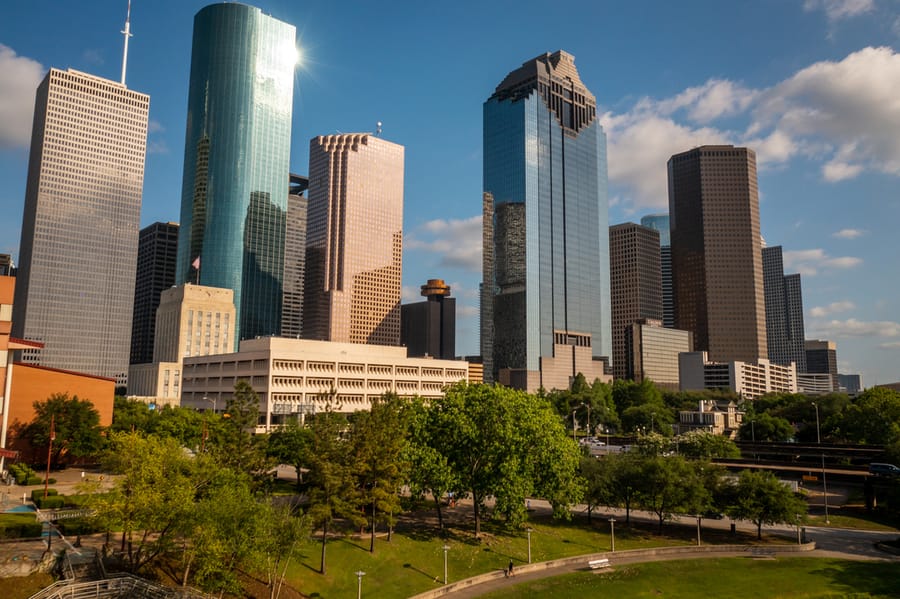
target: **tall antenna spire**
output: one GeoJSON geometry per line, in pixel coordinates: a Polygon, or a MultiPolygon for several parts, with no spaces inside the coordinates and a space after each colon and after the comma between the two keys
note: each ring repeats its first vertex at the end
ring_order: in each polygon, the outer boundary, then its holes
{"type": "Polygon", "coordinates": [[[124,31],[120,32],[124,35],[124,48],[122,64],[121,83],[124,87],[126,80],[126,73],[128,49],[128,39],[133,36],[130,32],[130,10],[131,0],[128,0],[128,6],[124,31]]]}

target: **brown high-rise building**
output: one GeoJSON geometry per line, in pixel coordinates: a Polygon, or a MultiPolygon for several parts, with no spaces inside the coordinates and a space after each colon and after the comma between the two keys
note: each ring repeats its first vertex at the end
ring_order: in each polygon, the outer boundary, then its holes
{"type": "Polygon", "coordinates": [[[127,88],[124,84],[72,70],[51,69],[37,89],[23,219],[13,330],[15,337],[44,343],[41,352],[25,351],[22,361],[125,381],[129,362],[140,215],[148,123],[149,96],[127,88]]]}
{"type": "Polygon", "coordinates": [[[703,146],[672,156],[668,162],[671,245],[676,328],[693,332],[695,351],[707,351],[710,360],[720,362],[737,361],[752,362],[767,358],[766,323],[756,164],[755,153],[750,149],[731,146],[703,146]]]}
{"type": "Polygon", "coordinates": [[[404,147],[369,134],[342,134],[315,137],[310,144],[309,190],[306,263],[302,334],[305,339],[384,345],[400,345],[400,296],[401,286],[404,147]]]}
{"type": "Polygon", "coordinates": [[[660,236],[657,230],[632,223],[623,223],[609,228],[610,259],[610,284],[613,360],[613,373],[616,378],[626,378],[626,328],[637,321],[647,319],[661,321],[663,314],[660,255],[660,236]]]}

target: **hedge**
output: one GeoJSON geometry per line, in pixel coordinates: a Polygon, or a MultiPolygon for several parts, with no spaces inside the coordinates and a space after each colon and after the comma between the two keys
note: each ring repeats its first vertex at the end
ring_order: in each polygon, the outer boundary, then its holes
{"type": "MultiPolygon", "coordinates": [[[[38,498],[43,498],[44,494],[44,489],[36,489],[31,491],[31,501],[36,502],[38,498]]],[[[54,496],[58,495],[58,491],[52,488],[48,488],[46,492],[47,496],[54,496]]]]}
{"type": "Polygon", "coordinates": [[[8,539],[13,538],[33,538],[40,537],[42,532],[42,524],[35,521],[33,514],[3,514],[0,518],[0,538],[8,539]]]}
{"type": "Polygon", "coordinates": [[[49,496],[49,495],[45,498],[41,496],[33,500],[36,506],[40,509],[55,509],[63,507],[65,504],[65,497],[59,495],[49,496]]]}

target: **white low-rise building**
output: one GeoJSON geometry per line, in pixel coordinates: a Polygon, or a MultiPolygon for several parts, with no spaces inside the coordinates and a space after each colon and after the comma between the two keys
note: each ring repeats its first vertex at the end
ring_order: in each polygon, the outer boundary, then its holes
{"type": "Polygon", "coordinates": [[[455,382],[469,379],[468,363],[464,361],[423,358],[408,358],[404,347],[331,342],[275,337],[242,340],[238,353],[183,358],[183,367],[181,405],[185,407],[223,411],[233,394],[235,384],[242,379],[248,381],[260,399],[260,429],[265,431],[307,414],[323,410],[329,401],[338,412],[351,412],[370,409],[372,400],[388,392],[407,397],[437,398],[441,396],[445,387],[455,382]]]}
{"type": "Polygon", "coordinates": [[[682,391],[713,389],[726,389],[739,393],[744,400],[753,400],[767,393],[798,393],[796,366],[793,362],[787,366],[773,364],[763,358],[754,363],[740,362],[710,362],[706,351],[679,353],[679,371],[680,387],[682,391]]]}

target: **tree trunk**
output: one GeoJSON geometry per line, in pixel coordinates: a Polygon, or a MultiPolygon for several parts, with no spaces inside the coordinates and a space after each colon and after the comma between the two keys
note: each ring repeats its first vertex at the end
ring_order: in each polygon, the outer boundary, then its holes
{"type": "Polygon", "coordinates": [[[481,523],[480,504],[479,497],[473,493],[473,507],[475,523],[475,538],[480,540],[480,527],[481,523]]]}
{"type": "Polygon", "coordinates": [[[320,574],[324,575],[326,572],[326,549],[327,527],[327,519],[323,524],[322,540],[321,555],[320,570],[320,574]]]}
{"type": "Polygon", "coordinates": [[[761,540],[761,534],[762,522],[761,520],[757,523],[758,533],[758,540],[761,540]]]}
{"type": "Polygon", "coordinates": [[[439,525],[439,529],[443,532],[444,528],[443,517],[440,501],[440,497],[434,494],[434,498],[439,525]]]}
{"type": "Polygon", "coordinates": [[[590,525],[592,521],[592,515],[593,507],[589,504],[587,509],[588,523],[590,525]]]}
{"type": "Polygon", "coordinates": [[[374,553],[376,528],[376,510],[374,501],[373,500],[372,507],[371,532],[370,535],[370,553],[374,553]]]}

